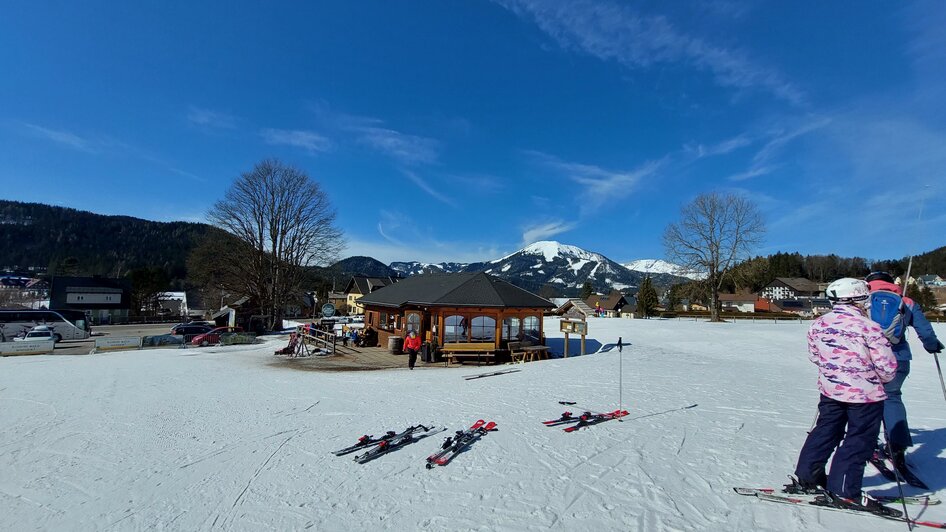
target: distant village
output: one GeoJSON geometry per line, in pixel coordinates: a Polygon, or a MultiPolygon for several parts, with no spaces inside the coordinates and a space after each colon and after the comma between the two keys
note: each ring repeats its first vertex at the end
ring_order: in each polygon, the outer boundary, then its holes
{"type": "MultiPolygon", "coordinates": [[[[224,296],[217,302],[202,301],[198,293],[187,291],[171,291],[158,293],[148,308],[132,308],[132,288],[130,280],[100,277],[56,277],[46,280],[41,276],[3,274],[0,278],[0,309],[64,309],[84,312],[92,325],[133,323],[144,321],[173,322],[195,320],[211,320],[219,325],[238,324],[252,331],[252,303],[244,295],[224,296]]],[[[809,319],[831,309],[824,293],[827,283],[817,283],[804,278],[777,278],[757,293],[720,294],[719,303],[723,313],[736,317],[795,316],[809,319]]],[[[320,298],[314,291],[300,293],[297,301],[286,308],[285,317],[306,319],[320,316],[324,305],[330,304],[338,316],[365,316],[365,307],[360,300],[379,289],[398,282],[402,278],[353,275],[341,290],[330,290],[320,298]]],[[[591,317],[634,319],[644,317],[638,312],[637,290],[614,290],[606,294],[595,293],[583,298],[548,298],[553,306],[545,313],[580,319],[591,317]]],[[[658,316],[696,315],[709,310],[705,305],[682,298],[673,306],[668,299],[669,289],[659,295],[658,316]]],[[[946,280],[937,275],[922,275],[910,278],[910,283],[932,290],[938,302],[946,300],[946,280]]],[[[942,315],[946,310],[946,303],[927,309],[927,314],[942,315]]]]}

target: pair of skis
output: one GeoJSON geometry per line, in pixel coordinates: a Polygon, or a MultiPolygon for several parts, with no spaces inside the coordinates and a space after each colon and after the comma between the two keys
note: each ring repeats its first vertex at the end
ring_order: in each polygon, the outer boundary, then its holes
{"type": "Polygon", "coordinates": [[[333,452],[336,456],[340,456],[363,449],[368,449],[365,453],[355,456],[354,461],[362,464],[433,434],[441,432],[446,429],[432,426],[416,425],[410,427],[399,433],[390,431],[378,438],[368,435],[363,436],[353,445],[333,452]]]}
{"type": "Polygon", "coordinates": [[[626,410],[617,410],[607,413],[598,413],[586,412],[576,416],[569,412],[564,412],[560,418],[542,422],[547,426],[553,426],[570,425],[562,430],[566,432],[574,432],[582,428],[623,417],[630,413],[626,410]]]}
{"type": "MultiPolygon", "coordinates": [[[[905,522],[912,526],[921,526],[940,529],[946,529],[946,522],[940,522],[914,519],[905,517],[900,510],[884,506],[881,513],[863,508],[856,508],[831,505],[825,499],[823,495],[809,494],[789,494],[780,492],[770,488],[738,488],[733,488],[738,495],[753,496],[761,500],[778,503],[805,506],[821,509],[858,515],[870,515],[893,521],[905,522]]],[[[889,504],[917,504],[928,505],[939,504],[939,499],[925,496],[907,497],[903,498],[873,495],[878,502],[889,504]]]]}
{"type": "Polygon", "coordinates": [[[441,450],[427,457],[426,462],[426,468],[431,469],[436,465],[443,466],[447,465],[451,460],[483,436],[492,431],[496,430],[496,423],[491,421],[487,423],[484,420],[480,419],[467,429],[461,431],[457,431],[454,436],[448,437],[441,446],[441,450]]]}
{"type": "MultiPolygon", "coordinates": [[[[337,456],[342,456],[349,453],[378,444],[383,441],[389,440],[397,435],[398,433],[391,431],[387,431],[383,436],[376,438],[372,435],[364,435],[358,438],[357,443],[348,447],[334,451],[333,454],[337,456]]],[[[414,428],[412,426],[409,430],[414,428]]]]}
{"type": "MultiPolygon", "coordinates": [[[[904,496],[903,498],[895,495],[885,495],[867,492],[871,497],[884,504],[899,504],[904,503],[910,505],[937,505],[941,503],[940,499],[929,495],[904,496]]],[[[816,493],[804,494],[787,493],[783,491],[771,488],[734,488],[735,492],[741,495],[753,496],[758,494],[782,496],[811,500],[820,495],[816,493]]]]}

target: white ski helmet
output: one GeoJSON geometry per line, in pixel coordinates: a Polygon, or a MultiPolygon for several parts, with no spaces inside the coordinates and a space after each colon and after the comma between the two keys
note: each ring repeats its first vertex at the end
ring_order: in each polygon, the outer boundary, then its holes
{"type": "Polygon", "coordinates": [[[830,283],[826,290],[826,297],[833,303],[849,303],[862,304],[866,303],[870,296],[870,290],[867,282],[859,279],[849,278],[843,278],[830,283]]]}

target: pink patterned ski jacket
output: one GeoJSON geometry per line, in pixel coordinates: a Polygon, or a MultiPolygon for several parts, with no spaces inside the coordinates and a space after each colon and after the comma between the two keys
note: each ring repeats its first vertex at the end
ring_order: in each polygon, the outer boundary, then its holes
{"type": "Polygon", "coordinates": [[[839,304],[834,306],[832,311],[814,320],[808,333],[809,359],[819,367],[819,390],[821,394],[838,401],[849,403],[869,403],[881,401],[887,398],[882,384],[894,378],[897,367],[897,360],[892,351],[891,346],[878,325],[862,314],[857,306],[839,304]]]}

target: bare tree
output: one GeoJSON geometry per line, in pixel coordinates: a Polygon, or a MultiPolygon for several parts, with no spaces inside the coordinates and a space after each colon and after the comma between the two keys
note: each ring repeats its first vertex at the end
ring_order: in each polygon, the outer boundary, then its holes
{"type": "Polygon", "coordinates": [[[681,209],[681,220],[677,223],[671,223],[665,231],[663,239],[668,259],[681,265],[686,269],[705,272],[710,293],[710,311],[711,321],[720,321],[718,297],[720,287],[729,270],[739,262],[749,258],[753,247],[759,244],[765,231],[764,223],[754,204],[745,198],[734,194],[714,193],[702,194],[681,209]]]}
{"type": "Polygon", "coordinates": [[[286,305],[300,289],[308,266],[333,262],[344,245],[342,233],[335,225],[335,211],[321,186],[302,171],[272,158],[261,162],[251,171],[241,175],[227,192],[223,199],[215,203],[208,216],[213,223],[241,241],[244,245],[228,247],[220,258],[230,263],[222,268],[218,281],[232,286],[219,286],[224,290],[256,299],[263,314],[268,315],[268,326],[272,327],[281,320],[286,305]]]}

